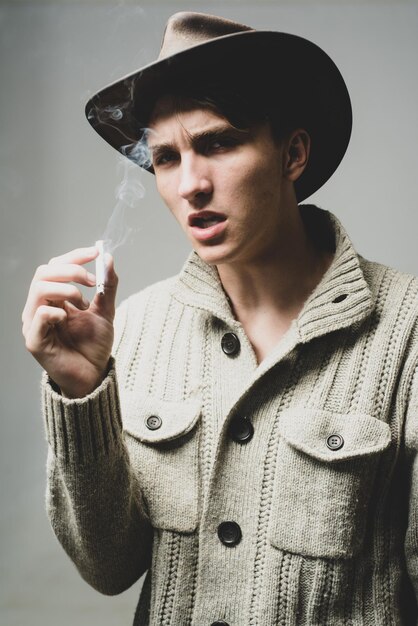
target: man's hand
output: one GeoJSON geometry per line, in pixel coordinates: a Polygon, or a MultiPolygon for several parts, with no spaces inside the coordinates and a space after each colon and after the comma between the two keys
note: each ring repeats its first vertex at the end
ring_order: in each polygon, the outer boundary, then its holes
{"type": "Polygon", "coordinates": [[[104,295],[95,295],[90,305],[84,298],[80,291],[74,283],[91,287],[95,286],[95,277],[82,266],[96,258],[98,251],[95,247],[77,249],[50,260],[47,265],[41,265],[36,271],[30,287],[26,304],[22,315],[23,331],[27,348],[59,387],[64,395],[70,398],[83,397],[94,390],[101,382],[106,374],[113,341],[113,322],[115,311],[115,299],[118,279],[114,271],[113,260],[110,255],[106,255],[106,282],[104,295]]]}

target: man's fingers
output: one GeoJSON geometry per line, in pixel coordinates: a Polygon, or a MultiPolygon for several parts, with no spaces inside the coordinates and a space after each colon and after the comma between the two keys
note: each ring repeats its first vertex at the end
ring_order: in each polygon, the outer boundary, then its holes
{"type": "Polygon", "coordinates": [[[26,333],[24,331],[26,347],[28,351],[35,355],[43,350],[45,346],[45,340],[51,331],[51,327],[66,320],[67,314],[65,310],[54,306],[42,305],[37,310],[34,316],[31,324],[26,333]]]}
{"type": "Polygon", "coordinates": [[[62,305],[64,301],[70,301],[78,308],[85,311],[89,306],[89,302],[84,298],[82,294],[76,286],[66,283],[60,283],[39,281],[32,284],[29,296],[22,315],[22,322],[27,324],[28,320],[35,316],[37,309],[41,306],[46,304],[57,303],[57,305],[62,305]]]}
{"type": "Polygon", "coordinates": [[[62,255],[50,259],[49,264],[54,265],[73,264],[82,265],[91,261],[95,259],[99,252],[96,246],[90,246],[92,247],[80,248],[76,249],[62,255]]]}
{"type": "Polygon", "coordinates": [[[82,295],[75,286],[69,286],[69,291],[57,290],[56,285],[52,289],[51,294],[47,295],[47,291],[55,282],[64,284],[73,282],[90,287],[94,286],[96,282],[95,276],[84,268],[81,264],[94,260],[98,253],[97,247],[93,246],[88,248],[80,248],[50,260],[48,264],[40,265],[37,269],[31,284],[27,300],[22,315],[23,324],[28,323],[39,305],[46,304],[56,300],[60,303],[65,299],[69,299],[79,308],[84,309],[88,308],[88,302],[83,300],[82,295]]]}
{"type": "MultiPolygon", "coordinates": [[[[23,333],[26,337],[32,327],[33,321],[38,312],[43,306],[59,309],[58,316],[62,315],[59,311],[65,308],[65,303],[70,303],[80,310],[86,310],[91,306],[74,283],[92,287],[96,284],[96,276],[85,269],[81,264],[94,260],[98,254],[97,248],[93,246],[89,248],[80,248],[50,260],[48,264],[41,265],[37,269],[29,291],[28,298],[22,313],[23,333]]],[[[105,260],[106,268],[105,291],[104,295],[96,294],[92,304],[92,312],[101,315],[112,323],[115,311],[115,299],[118,281],[114,268],[113,259],[110,254],[105,254],[105,260]]]]}
{"type": "Polygon", "coordinates": [[[45,264],[38,267],[34,276],[33,282],[41,281],[64,282],[75,282],[87,286],[92,286],[96,284],[95,275],[89,272],[82,266],[75,264],[57,264],[45,264]]]}

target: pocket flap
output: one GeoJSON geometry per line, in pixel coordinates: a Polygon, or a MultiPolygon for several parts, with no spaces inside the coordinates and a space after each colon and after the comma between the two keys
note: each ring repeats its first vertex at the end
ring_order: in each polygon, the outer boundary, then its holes
{"type": "Polygon", "coordinates": [[[351,458],[374,454],[387,448],[392,440],[389,425],[367,414],[344,414],[301,407],[302,408],[285,411],[280,418],[279,431],[284,440],[293,447],[321,461],[336,462],[351,458]]]}
{"type": "Polygon", "coordinates": [[[123,427],[125,431],[140,441],[150,443],[155,443],[172,440],[184,435],[191,431],[199,419],[201,411],[201,398],[196,396],[183,401],[175,402],[161,400],[155,396],[144,394],[132,394],[131,398],[127,399],[127,405],[124,412],[123,427]]]}

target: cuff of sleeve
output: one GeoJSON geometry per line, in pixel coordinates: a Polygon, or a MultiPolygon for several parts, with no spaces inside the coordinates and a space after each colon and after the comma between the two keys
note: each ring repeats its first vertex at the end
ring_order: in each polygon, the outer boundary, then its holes
{"type": "Polygon", "coordinates": [[[120,446],[122,439],[122,426],[115,367],[112,358],[108,374],[99,387],[86,397],[79,399],[67,399],[61,395],[46,373],[42,376],[42,399],[46,438],[55,455],[65,462],[83,464],[96,461],[100,457],[110,454],[114,448],[120,446]]]}

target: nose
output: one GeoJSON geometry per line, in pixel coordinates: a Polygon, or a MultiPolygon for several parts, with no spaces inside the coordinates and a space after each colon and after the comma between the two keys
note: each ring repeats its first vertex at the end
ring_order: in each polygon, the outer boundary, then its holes
{"type": "Polygon", "coordinates": [[[180,178],[178,190],[179,195],[190,202],[194,202],[205,199],[213,192],[213,186],[208,166],[205,162],[204,157],[196,154],[189,154],[184,156],[181,161],[180,172],[180,178]]]}

